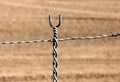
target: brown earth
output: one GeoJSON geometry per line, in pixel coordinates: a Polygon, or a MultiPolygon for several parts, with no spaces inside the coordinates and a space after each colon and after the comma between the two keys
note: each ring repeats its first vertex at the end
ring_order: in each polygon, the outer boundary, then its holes
{"type": "MultiPolygon", "coordinates": [[[[53,17],[54,24],[58,23],[57,18],[60,13],[63,17],[63,21],[62,25],[59,29],[59,38],[75,37],[88,36],[107,34],[114,32],[120,32],[120,0],[0,0],[0,13],[1,11],[0,18],[0,42],[9,41],[13,41],[24,40],[26,41],[40,39],[51,39],[53,35],[52,30],[48,23],[48,16],[50,13],[53,17]]],[[[58,72],[58,76],[59,82],[120,82],[120,52],[119,48],[120,42],[120,38],[111,38],[91,40],[67,41],[59,42],[58,53],[59,51],[58,62],[59,60],[58,72]]],[[[0,82],[52,82],[52,69],[53,71],[52,64],[52,43],[37,43],[33,44],[9,45],[0,45],[0,82]]]]}

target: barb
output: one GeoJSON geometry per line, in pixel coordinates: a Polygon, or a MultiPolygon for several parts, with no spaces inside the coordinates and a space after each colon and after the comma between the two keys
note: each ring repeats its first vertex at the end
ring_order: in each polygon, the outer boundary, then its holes
{"type": "MultiPolygon", "coordinates": [[[[115,33],[117,32],[110,34],[109,34],[98,36],[93,36],[83,37],[79,37],[65,38],[57,39],[58,41],[62,41],[75,40],[85,40],[96,39],[100,39],[110,37],[115,37],[120,36],[120,33],[115,33]]],[[[8,42],[0,42],[0,45],[5,44],[25,44],[36,43],[45,42],[43,43],[48,42],[53,42],[53,39],[49,39],[47,40],[36,40],[26,41],[22,41],[10,42],[12,41],[8,42]]]]}

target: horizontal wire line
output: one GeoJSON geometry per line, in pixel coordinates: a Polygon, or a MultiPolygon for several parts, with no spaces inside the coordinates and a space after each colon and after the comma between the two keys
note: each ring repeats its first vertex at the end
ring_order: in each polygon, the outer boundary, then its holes
{"type": "MultiPolygon", "coordinates": [[[[94,36],[80,37],[76,37],[68,38],[64,38],[58,39],[58,41],[62,41],[75,40],[83,40],[96,39],[100,39],[110,37],[115,37],[120,36],[120,33],[115,33],[117,32],[109,34],[98,36],[94,36]]],[[[47,40],[36,40],[26,41],[22,41],[10,42],[12,41],[8,42],[0,42],[0,45],[5,44],[23,44],[34,43],[47,42],[53,42],[53,39],[49,39],[47,40]]]]}

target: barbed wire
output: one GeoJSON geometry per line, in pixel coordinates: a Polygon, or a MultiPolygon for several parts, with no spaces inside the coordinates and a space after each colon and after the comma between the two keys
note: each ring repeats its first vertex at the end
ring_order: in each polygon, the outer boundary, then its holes
{"type": "MultiPolygon", "coordinates": [[[[58,39],[56,40],[61,41],[75,40],[81,40],[94,39],[100,39],[110,37],[115,37],[120,36],[120,33],[118,33],[114,32],[116,33],[106,34],[107,35],[94,36],[80,37],[64,38],[58,39]]],[[[17,41],[13,42],[15,41],[11,42],[13,41],[7,42],[0,42],[0,45],[5,44],[23,44],[34,43],[47,42],[53,42],[53,39],[49,39],[47,40],[38,40],[24,41],[17,41]]]]}

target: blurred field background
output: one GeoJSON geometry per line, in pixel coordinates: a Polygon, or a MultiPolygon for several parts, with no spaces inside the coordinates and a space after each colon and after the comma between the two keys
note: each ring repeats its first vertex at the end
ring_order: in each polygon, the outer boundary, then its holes
{"type": "MultiPolygon", "coordinates": [[[[59,29],[59,38],[75,37],[88,36],[107,34],[114,32],[120,33],[120,0],[0,0],[0,42],[9,41],[13,41],[24,40],[26,41],[40,39],[50,39],[54,36],[52,30],[50,27],[48,21],[48,16],[50,13],[53,17],[54,24],[58,23],[57,18],[60,13],[63,17],[63,21],[62,25],[59,29]]],[[[63,42],[59,42],[58,53],[59,51],[58,62],[59,60],[58,72],[58,76],[59,82],[120,82],[120,49],[119,51],[120,45],[120,37],[117,38],[109,38],[96,40],[68,41],[63,42]]],[[[10,45],[0,45],[0,82],[52,82],[52,43],[35,43],[37,44],[32,44],[10,45]]]]}

